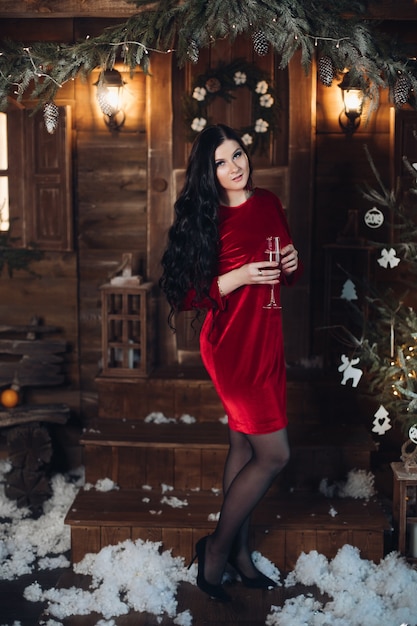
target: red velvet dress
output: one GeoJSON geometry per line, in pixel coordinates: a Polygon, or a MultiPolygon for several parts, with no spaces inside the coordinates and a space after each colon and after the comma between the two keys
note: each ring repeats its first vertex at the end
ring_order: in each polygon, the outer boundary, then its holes
{"type": "MultiPolygon", "coordinates": [[[[220,305],[218,309],[209,309],[201,331],[200,340],[201,356],[225,409],[230,429],[249,434],[264,434],[284,428],[287,424],[286,405],[286,374],[280,309],[267,310],[262,307],[270,300],[270,285],[246,285],[221,298],[218,291],[217,280],[213,280],[210,293],[220,305]]],[[[257,188],[249,199],[241,205],[233,207],[220,206],[220,246],[218,275],[224,274],[247,263],[267,259],[265,252],[267,236],[279,236],[281,248],[292,242],[286,218],[281,203],[277,197],[269,191],[257,188]]],[[[279,302],[280,285],[275,285],[275,301],[279,302]]],[[[282,273],[281,284],[287,282],[282,273]]]]}

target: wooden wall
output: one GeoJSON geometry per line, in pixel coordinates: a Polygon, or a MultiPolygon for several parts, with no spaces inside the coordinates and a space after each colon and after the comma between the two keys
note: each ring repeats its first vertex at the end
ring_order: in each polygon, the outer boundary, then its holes
{"type": "MultiPolygon", "coordinates": [[[[60,336],[68,342],[65,386],[54,389],[32,389],[25,396],[32,401],[66,402],[72,407],[75,418],[65,436],[69,439],[77,440],[78,420],[81,415],[81,426],[89,416],[96,414],[97,398],[95,379],[100,369],[101,349],[101,308],[99,288],[119,266],[124,252],[136,252],[139,273],[146,275],[147,249],[147,144],[146,121],[146,78],[139,69],[133,76],[123,71],[126,121],[120,132],[110,132],[104,123],[95,96],[98,73],[94,72],[88,80],[78,79],[67,84],[60,90],[56,101],[58,105],[70,105],[72,110],[73,210],[74,238],[72,251],[60,252],[48,251],[43,260],[32,266],[40,278],[31,276],[23,271],[17,271],[11,279],[4,271],[0,278],[0,319],[2,324],[27,324],[34,315],[41,317],[45,324],[60,327],[60,336]]],[[[2,33],[9,32],[14,39],[27,41],[42,39],[64,41],[98,32],[109,23],[105,20],[41,20],[37,21],[36,33],[30,20],[2,20],[2,33]]],[[[34,103],[24,102],[30,107],[34,103]]]]}
{"type": "Polygon", "coordinates": [[[98,78],[95,72],[88,82],[76,81],[75,127],[76,131],[76,183],[77,235],[79,290],[79,342],[81,358],[80,371],[82,390],[82,411],[87,416],[89,412],[89,404],[95,411],[95,377],[99,372],[101,357],[101,311],[99,286],[109,281],[109,275],[114,272],[121,263],[124,251],[135,253],[138,258],[137,272],[146,276],[147,190],[147,141],[145,129],[145,77],[140,71],[132,77],[124,72],[126,103],[126,123],[119,132],[109,132],[95,103],[95,88],[93,84],[98,78]]]}
{"type": "MultiPolygon", "coordinates": [[[[137,251],[141,273],[153,281],[157,276],[161,242],[172,207],[171,191],[162,189],[161,180],[173,185],[173,167],[181,168],[178,150],[172,155],[172,122],[170,105],[164,119],[164,102],[155,103],[155,97],[164,91],[170,104],[173,70],[169,61],[161,56],[154,79],[146,79],[139,70],[131,77],[126,74],[126,123],[121,132],[111,134],[105,126],[95,101],[95,73],[87,82],[79,79],[66,85],[60,90],[58,103],[72,107],[72,148],[74,171],[74,251],[48,252],[36,268],[41,278],[33,278],[20,271],[11,279],[4,273],[0,278],[0,322],[25,324],[35,314],[43,317],[46,324],[59,326],[70,347],[68,359],[68,383],[64,390],[47,390],[48,395],[69,403],[84,419],[95,413],[97,404],[95,379],[100,367],[101,314],[98,288],[119,265],[123,252],[137,251]],[[148,212],[150,204],[158,211],[154,224],[150,225],[148,212]]],[[[323,323],[323,245],[334,242],[345,225],[350,209],[366,207],[356,187],[357,183],[373,179],[362,147],[367,144],[385,181],[390,182],[393,118],[387,95],[382,93],[379,108],[352,137],[344,136],[338,125],[338,116],[343,104],[337,84],[328,89],[315,81],[315,72],[306,77],[296,57],[289,69],[289,113],[288,160],[292,205],[290,209],[290,219],[310,265],[298,306],[294,306],[294,326],[297,327],[297,314],[305,327],[310,326],[312,340],[311,353],[321,355],[324,338],[319,330],[323,323]],[[314,188],[314,205],[311,214],[308,200],[314,188]],[[310,320],[301,319],[311,306],[313,313],[310,320]]],[[[68,41],[99,33],[110,21],[99,18],[72,18],[65,14],[48,13],[47,17],[16,19],[12,11],[12,4],[18,13],[20,3],[7,3],[5,14],[11,19],[2,19],[2,34],[28,42],[35,40],[68,41]]],[[[392,28],[412,41],[416,39],[412,22],[397,21],[392,28]]],[[[92,3],[80,2],[80,10],[94,12],[92,3]]],[[[45,393],[36,390],[35,398],[45,393]]],[[[68,3],[62,3],[58,6],[63,10],[68,3]]]]}

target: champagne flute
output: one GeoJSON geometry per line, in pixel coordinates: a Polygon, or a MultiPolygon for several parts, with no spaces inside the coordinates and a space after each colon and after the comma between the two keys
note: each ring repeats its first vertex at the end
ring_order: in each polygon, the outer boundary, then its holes
{"type": "MultiPolygon", "coordinates": [[[[266,248],[265,253],[267,254],[269,262],[276,261],[278,264],[280,260],[280,238],[277,236],[270,236],[266,238],[266,248]]],[[[279,309],[283,308],[276,303],[274,289],[274,285],[271,285],[270,298],[269,303],[262,308],[269,309],[279,309]]]]}

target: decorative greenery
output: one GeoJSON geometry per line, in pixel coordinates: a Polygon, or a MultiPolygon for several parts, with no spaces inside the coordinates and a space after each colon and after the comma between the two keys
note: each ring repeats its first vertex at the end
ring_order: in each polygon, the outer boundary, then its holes
{"type": "Polygon", "coordinates": [[[245,88],[251,92],[252,98],[251,124],[240,130],[242,141],[253,154],[259,146],[264,151],[269,145],[270,136],[277,119],[278,104],[276,95],[267,75],[254,64],[248,63],[243,59],[237,59],[228,65],[221,63],[215,68],[210,69],[207,73],[197,76],[193,83],[191,94],[186,94],[184,98],[184,116],[189,139],[192,141],[195,137],[211,120],[209,116],[208,107],[219,96],[229,103],[235,98],[234,93],[245,88]]]}
{"type": "Polygon", "coordinates": [[[13,277],[14,270],[23,270],[33,275],[37,275],[29,267],[32,262],[41,260],[44,256],[43,252],[32,247],[24,248],[20,248],[16,247],[16,244],[20,239],[12,236],[12,231],[11,227],[6,231],[0,231],[0,276],[6,266],[9,277],[13,277]]]}
{"type": "MultiPolygon", "coordinates": [[[[405,156],[403,160],[410,177],[410,188],[391,190],[385,187],[377,171],[370,155],[367,150],[368,159],[378,184],[378,188],[374,189],[368,186],[364,189],[364,197],[378,207],[384,208],[391,217],[394,239],[389,245],[401,260],[401,271],[394,277],[389,288],[378,292],[378,285],[368,286],[368,300],[371,311],[364,336],[355,342],[354,352],[355,357],[360,356],[361,364],[365,371],[370,393],[383,405],[393,419],[399,423],[405,432],[417,422],[417,313],[410,304],[412,296],[415,292],[417,269],[417,172],[405,156]]],[[[371,242],[378,251],[387,247],[387,243],[371,242]]]]}
{"type": "Polygon", "coordinates": [[[29,97],[44,103],[54,99],[60,86],[79,75],[87,75],[95,68],[110,69],[119,58],[133,71],[138,65],[148,72],[150,53],[175,53],[179,65],[198,59],[198,50],[212,45],[215,41],[229,37],[232,41],[238,34],[259,35],[281,57],[281,68],[285,68],[295,53],[299,50],[302,65],[308,70],[317,55],[329,57],[336,76],[346,68],[350,70],[351,76],[370,97],[372,107],[377,106],[380,88],[389,88],[393,101],[399,79],[408,94],[417,90],[417,81],[407,53],[380,32],[372,21],[367,20],[368,3],[360,0],[340,0],[317,2],[313,0],[249,0],[245,2],[238,0],[212,0],[205,2],[198,0],[161,0],[151,3],[147,0],[129,0],[139,11],[124,23],[104,30],[100,36],[73,43],[37,42],[29,47],[17,42],[4,42],[0,48],[0,110],[7,108],[7,97],[29,97]]]}

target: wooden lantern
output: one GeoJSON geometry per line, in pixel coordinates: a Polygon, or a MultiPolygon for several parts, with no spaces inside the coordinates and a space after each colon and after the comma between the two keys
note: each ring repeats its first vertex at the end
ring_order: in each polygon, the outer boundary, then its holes
{"type": "Polygon", "coordinates": [[[101,287],[102,305],[102,372],[103,376],[132,378],[147,377],[150,373],[153,363],[153,348],[150,328],[151,312],[151,295],[152,283],[144,283],[137,286],[116,286],[112,284],[106,284],[101,287]]]}

